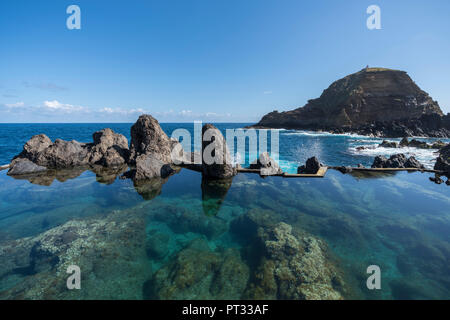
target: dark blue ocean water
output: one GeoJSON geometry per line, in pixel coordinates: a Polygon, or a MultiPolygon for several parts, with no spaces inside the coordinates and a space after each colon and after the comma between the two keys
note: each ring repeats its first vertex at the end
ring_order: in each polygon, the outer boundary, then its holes
{"type": "MultiPolygon", "coordinates": [[[[265,255],[255,243],[258,231],[250,228],[246,215],[291,225],[294,231],[321,239],[328,246],[329,262],[339,270],[345,284],[344,298],[375,299],[450,299],[450,190],[448,186],[430,183],[428,173],[405,173],[378,175],[345,175],[329,169],[324,179],[287,179],[280,177],[261,178],[252,174],[238,174],[228,186],[205,185],[199,173],[183,169],[166,180],[134,185],[132,181],[119,179],[115,174],[86,171],[61,171],[45,177],[23,180],[7,176],[5,171],[0,171],[0,299],[26,298],[41,299],[143,299],[147,298],[192,299],[245,298],[248,290],[259,285],[257,279],[265,279],[268,273],[260,268],[265,255]],[[65,286],[65,268],[73,263],[82,269],[82,289],[68,292],[65,286]],[[381,290],[368,290],[366,268],[377,264],[381,269],[381,290]]],[[[392,150],[377,148],[357,152],[356,146],[376,146],[382,140],[359,136],[282,130],[280,134],[280,156],[282,167],[292,172],[310,156],[315,155],[327,165],[370,164],[375,154],[390,154],[392,150]]],[[[0,164],[6,163],[22,149],[22,145],[34,134],[45,133],[52,139],[59,138],[90,142],[92,133],[107,126],[128,137],[131,124],[60,124],[24,125],[0,125],[0,164]]],[[[435,156],[433,151],[403,148],[402,152],[413,154],[431,167],[435,156]]],[[[173,130],[182,127],[192,130],[193,124],[161,124],[169,136],[173,130]]],[[[217,124],[220,129],[242,127],[246,124],[217,124]]]]}
{"type": "MultiPolygon", "coordinates": [[[[317,156],[322,163],[332,166],[361,164],[370,166],[375,156],[380,154],[387,155],[401,152],[409,155],[413,155],[429,167],[433,166],[436,157],[435,150],[424,150],[413,148],[389,149],[385,148],[369,149],[357,151],[356,146],[375,146],[383,141],[382,139],[372,138],[350,134],[334,135],[324,132],[320,133],[307,131],[285,130],[279,130],[279,155],[281,167],[286,171],[295,173],[298,166],[302,164],[311,156],[317,156]]],[[[92,142],[92,133],[105,128],[110,128],[119,133],[125,135],[130,141],[130,133],[131,123],[114,123],[108,124],[103,123],[99,124],[0,124],[0,164],[6,164],[21,151],[24,144],[33,135],[44,133],[51,139],[76,140],[82,142],[92,142]]],[[[187,129],[194,138],[194,123],[164,123],[160,125],[170,137],[175,129],[187,129]]],[[[242,128],[251,124],[243,123],[219,123],[215,125],[226,135],[226,129],[235,129],[242,128]]],[[[436,139],[418,139],[426,141],[435,141],[436,139]]],[[[269,147],[270,151],[270,133],[268,133],[269,147]]],[[[247,143],[246,152],[250,151],[247,143]]],[[[398,141],[401,139],[389,139],[393,141],[398,141]]],[[[253,153],[252,158],[258,155],[253,153]]],[[[450,142],[447,138],[446,142],[450,142]]]]}

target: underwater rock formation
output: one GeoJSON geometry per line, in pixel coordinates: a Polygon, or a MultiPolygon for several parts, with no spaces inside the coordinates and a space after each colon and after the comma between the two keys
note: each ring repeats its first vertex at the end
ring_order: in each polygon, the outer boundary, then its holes
{"type": "Polygon", "coordinates": [[[164,223],[171,229],[171,231],[177,234],[185,234],[190,232],[200,234],[205,236],[209,239],[216,239],[225,233],[228,228],[227,222],[225,220],[215,216],[206,216],[200,206],[196,207],[190,207],[183,203],[183,205],[173,205],[165,203],[153,203],[151,207],[148,211],[148,213],[152,220],[164,223]]]}
{"type": "Polygon", "coordinates": [[[225,139],[220,131],[213,124],[205,124],[202,128],[202,156],[203,154],[202,162],[203,176],[207,178],[218,179],[231,178],[237,174],[237,170],[233,166],[229,150],[225,139]]]}
{"type": "Polygon", "coordinates": [[[203,178],[201,183],[202,197],[202,205],[205,215],[209,216],[213,216],[217,215],[224,200],[228,191],[232,184],[232,179],[207,179],[203,178]]]}
{"type": "Polygon", "coordinates": [[[427,93],[420,89],[404,71],[393,70],[384,68],[367,68],[336,81],[325,90],[319,98],[311,100],[304,106],[291,111],[283,112],[274,111],[264,116],[255,126],[260,127],[317,130],[325,130],[337,133],[346,132],[354,132],[366,135],[394,137],[417,136],[450,137],[450,115],[445,116],[437,103],[427,93]]]}
{"type": "Polygon", "coordinates": [[[132,211],[128,212],[113,212],[104,218],[81,220],[72,220],[62,225],[49,230],[37,236],[8,241],[0,243],[0,286],[8,289],[0,291],[0,299],[142,299],[142,285],[152,275],[146,260],[145,245],[145,223],[142,215],[132,211]],[[68,290],[66,284],[68,276],[66,268],[71,265],[76,265],[80,267],[82,280],[82,290],[68,290]],[[15,281],[7,283],[1,283],[7,274],[15,281]]]}
{"type": "Polygon", "coordinates": [[[371,167],[374,168],[410,168],[425,169],[424,165],[423,165],[417,160],[412,155],[409,159],[403,154],[394,154],[388,159],[383,156],[376,156],[371,167]]]}
{"type": "Polygon", "coordinates": [[[321,241],[311,236],[297,237],[292,234],[292,226],[282,222],[272,228],[261,232],[259,236],[267,254],[257,272],[257,279],[260,279],[259,285],[249,290],[248,294],[258,299],[262,293],[280,299],[292,299],[296,300],[300,299],[311,300],[335,300],[342,299],[342,296],[334,287],[336,283],[341,281],[333,269],[328,263],[322,248],[323,244],[321,241]]]}
{"type": "Polygon", "coordinates": [[[239,251],[235,249],[226,249],[222,252],[215,251],[211,250],[207,242],[202,239],[196,239],[191,242],[189,246],[177,253],[175,258],[156,272],[152,280],[148,285],[148,298],[165,300],[196,299],[240,299],[249,279],[249,269],[247,265],[243,263],[240,257],[239,251]]]}
{"type": "Polygon", "coordinates": [[[268,176],[272,175],[281,174],[283,173],[282,170],[279,165],[274,159],[270,158],[270,156],[268,152],[263,152],[256,161],[255,163],[250,164],[250,169],[259,169],[260,171],[260,175],[263,176],[268,176]]]}
{"type": "Polygon", "coordinates": [[[247,236],[249,247],[245,250],[251,259],[257,265],[251,277],[252,281],[248,285],[243,297],[247,299],[310,299],[314,300],[327,299],[343,299],[342,293],[345,286],[337,268],[329,261],[327,248],[324,242],[300,230],[293,230],[291,225],[281,222],[277,222],[278,218],[273,216],[270,211],[252,210],[246,214],[237,218],[231,225],[232,232],[247,236]]]}
{"type": "Polygon", "coordinates": [[[321,167],[323,166],[316,157],[312,157],[308,159],[307,158],[306,164],[298,167],[297,172],[299,174],[316,174],[320,168],[321,167]]]}

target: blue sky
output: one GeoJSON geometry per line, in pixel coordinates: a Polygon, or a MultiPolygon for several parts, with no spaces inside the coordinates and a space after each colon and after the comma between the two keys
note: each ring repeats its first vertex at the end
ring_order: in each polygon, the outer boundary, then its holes
{"type": "Polygon", "coordinates": [[[0,122],[134,122],[141,112],[150,113],[163,122],[189,122],[195,120],[218,122],[254,122],[271,110],[289,110],[305,104],[308,99],[315,98],[334,81],[368,65],[406,70],[416,83],[438,101],[444,112],[450,112],[450,18],[450,2],[446,0],[424,1],[406,0],[386,1],[374,0],[318,1],[280,0],[197,0],[121,1],[79,0],[41,1],[5,0],[0,2],[0,122]],[[71,3],[81,7],[81,30],[68,30],[66,26],[66,9],[71,3]],[[367,6],[375,4],[381,7],[381,30],[367,30],[367,6]]]}

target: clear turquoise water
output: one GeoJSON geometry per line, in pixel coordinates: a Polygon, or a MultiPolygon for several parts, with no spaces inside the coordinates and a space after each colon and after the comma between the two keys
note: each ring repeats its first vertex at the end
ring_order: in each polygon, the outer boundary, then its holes
{"type": "MultiPolygon", "coordinates": [[[[177,263],[176,255],[196,239],[203,239],[210,251],[200,251],[192,259],[200,261],[213,252],[228,252],[242,258],[239,263],[254,271],[259,254],[252,246],[253,235],[235,227],[240,217],[251,211],[292,225],[295,230],[306,232],[325,241],[336,265],[342,272],[349,289],[343,297],[365,299],[450,299],[450,190],[447,186],[430,183],[427,173],[400,173],[393,175],[359,176],[346,175],[330,170],[324,179],[286,179],[279,177],[262,178],[251,174],[240,174],[234,178],[228,190],[217,192],[214,188],[202,187],[201,174],[183,169],[160,185],[134,186],[130,180],[110,179],[107,183],[90,171],[60,174],[53,182],[17,180],[7,176],[5,171],[0,172],[0,293],[2,299],[19,298],[54,278],[53,269],[48,266],[48,259],[29,250],[4,249],[13,241],[16,249],[37,237],[74,221],[114,221],[111,234],[96,232],[89,235],[84,246],[93,245],[94,249],[84,256],[82,272],[88,268],[83,277],[83,289],[69,297],[79,299],[108,298],[113,299],[158,298],[153,280],[158,271],[177,263]],[[382,271],[382,290],[369,291],[366,287],[366,268],[372,264],[379,265],[382,271]],[[26,268],[32,255],[37,264],[32,272],[26,268]]],[[[288,131],[282,143],[281,156],[285,166],[291,169],[314,149],[326,164],[368,163],[372,160],[370,155],[355,156],[351,148],[360,143],[376,143],[365,137],[315,135],[288,131]],[[292,151],[293,141],[300,145],[317,146],[302,153],[292,151]]],[[[15,134],[17,140],[26,141],[32,130],[46,132],[49,136],[90,141],[89,133],[102,128],[101,124],[68,128],[64,135],[57,126],[52,132],[45,131],[46,126],[15,134]]],[[[253,281],[251,277],[243,284],[238,274],[232,274],[227,278],[237,282],[227,294],[219,296],[215,291],[205,290],[198,294],[187,291],[190,295],[183,298],[241,298],[238,288],[248,286],[253,281]]],[[[22,149],[1,135],[3,161],[22,149]]],[[[158,285],[176,286],[170,273],[158,285]]],[[[111,125],[115,131],[126,133],[130,125],[111,125]]],[[[53,299],[59,292],[47,295],[53,299]]]]}

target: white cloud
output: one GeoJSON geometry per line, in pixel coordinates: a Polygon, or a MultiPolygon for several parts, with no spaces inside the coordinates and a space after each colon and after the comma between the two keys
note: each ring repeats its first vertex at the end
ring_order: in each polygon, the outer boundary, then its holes
{"type": "Polygon", "coordinates": [[[76,106],[69,104],[63,104],[56,100],[51,100],[53,101],[44,101],[44,107],[45,107],[52,110],[59,110],[70,113],[72,112],[81,111],[90,111],[86,108],[81,106],[76,106]]]}
{"type": "Polygon", "coordinates": [[[24,106],[24,102],[16,102],[18,103],[6,104],[5,105],[6,107],[11,108],[15,108],[22,107],[24,106]]]}
{"type": "Polygon", "coordinates": [[[142,108],[130,109],[129,110],[120,108],[114,108],[106,107],[101,109],[98,111],[102,113],[113,114],[129,115],[136,114],[142,114],[147,112],[143,109],[142,108]]]}
{"type": "Polygon", "coordinates": [[[182,116],[190,116],[192,115],[192,111],[190,110],[182,110],[178,113],[182,116]]]}

